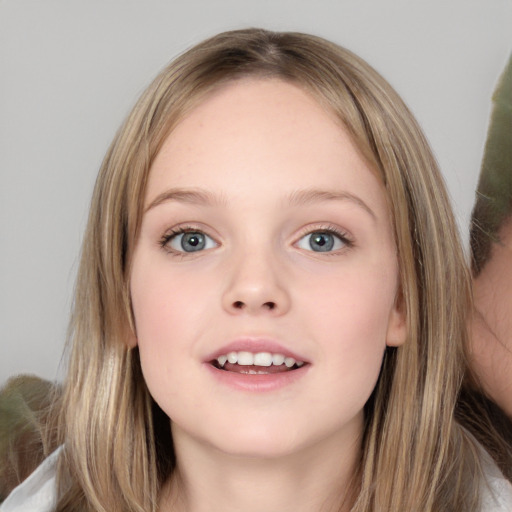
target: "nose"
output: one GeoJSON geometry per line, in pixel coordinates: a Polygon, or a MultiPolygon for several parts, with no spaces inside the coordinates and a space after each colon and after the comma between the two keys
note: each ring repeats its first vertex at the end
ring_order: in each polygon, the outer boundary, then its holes
{"type": "Polygon", "coordinates": [[[253,315],[266,314],[277,316],[285,314],[290,309],[290,297],[283,269],[278,266],[276,262],[258,252],[254,253],[243,254],[237,262],[231,262],[230,268],[226,274],[227,280],[222,299],[223,307],[227,312],[234,315],[241,314],[249,314],[253,315]]]}

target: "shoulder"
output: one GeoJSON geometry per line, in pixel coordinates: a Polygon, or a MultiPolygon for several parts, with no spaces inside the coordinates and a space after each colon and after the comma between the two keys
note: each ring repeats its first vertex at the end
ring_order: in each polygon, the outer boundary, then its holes
{"type": "Polygon", "coordinates": [[[12,491],[5,501],[0,506],[0,512],[51,512],[55,506],[56,498],[56,475],[57,461],[62,448],[61,446],[47,458],[28,478],[12,491]]]}
{"type": "Polygon", "coordinates": [[[512,512],[512,485],[501,473],[490,459],[485,461],[485,479],[482,485],[481,495],[482,497],[482,503],[481,512],[512,512]]]}

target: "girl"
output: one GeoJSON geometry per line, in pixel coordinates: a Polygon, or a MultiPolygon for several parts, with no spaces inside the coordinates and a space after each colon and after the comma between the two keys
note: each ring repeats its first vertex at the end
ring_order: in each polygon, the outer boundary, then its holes
{"type": "Polygon", "coordinates": [[[511,508],[512,491],[493,463],[453,415],[463,372],[469,290],[467,272],[442,180],[423,134],[398,96],[377,73],[353,54],[319,38],[301,34],[243,30],[218,35],[188,51],[164,70],[144,93],[113,142],[98,177],[84,243],[71,328],[71,349],[68,378],[64,385],[58,435],[60,447],[5,504],[5,511],[22,502],[23,510],[137,511],[289,511],[503,511],[511,508]],[[32,509],[23,498],[48,502],[32,509]]]}

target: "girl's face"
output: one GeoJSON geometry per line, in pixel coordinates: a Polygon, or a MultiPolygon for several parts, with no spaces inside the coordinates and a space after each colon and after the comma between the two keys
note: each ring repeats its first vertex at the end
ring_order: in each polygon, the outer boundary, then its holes
{"type": "Polygon", "coordinates": [[[395,301],[397,293],[397,260],[390,216],[383,187],[337,120],[299,87],[274,79],[246,79],[224,86],[193,110],[171,133],[156,158],[150,172],[140,236],[135,249],[130,285],[142,368],[150,393],[171,419],[175,443],[183,439],[233,454],[251,456],[278,456],[316,447],[341,446],[354,442],[362,431],[363,407],[375,385],[386,345],[400,345],[405,339],[405,320],[395,301]]]}

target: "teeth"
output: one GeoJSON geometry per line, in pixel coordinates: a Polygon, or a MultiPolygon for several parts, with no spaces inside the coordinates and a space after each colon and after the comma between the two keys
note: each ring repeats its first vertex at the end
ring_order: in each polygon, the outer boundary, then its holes
{"type": "Polygon", "coordinates": [[[254,356],[254,365],[262,366],[267,367],[271,366],[273,362],[272,355],[272,354],[266,352],[262,352],[260,353],[256,353],[254,356]]]}
{"type": "Polygon", "coordinates": [[[238,352],[238,361],[237,361],[239,365],[247,366],[255,364],[254,363],[254,356],[252,353],[248,352],[238,352]]]}
{"type": "Polygon", "coordinates": [[[290,357],[286,357],[284,361],[285,365],[289,368],[291,368],[295,363],[295,359],[294,359],[290,357]]]}
{"type": "MultiPolygon", "coordinates": [[[[220,367],[224,367],[226,362],[243,366],[257,366],[268,367],[272,365],[279,366],[285,364],[288,369],[294,366],[300,367],[304,365],[304,361],[297,361],[293,358],[285,356],[281,354],[272,354],[268,352],[263,352],[255,353],[244,351],[238,352],[229,352],[228,354],[219,356],[217,360],[220,367]]],[[[247,373],[253,373],[251,370],[247,373]]]]}
{"type": "Polygon", "coordinates": [[[277,366],[284,364],[285,356],[280,354],[273,354],[272,359],[272,363],[277,366]]]}

